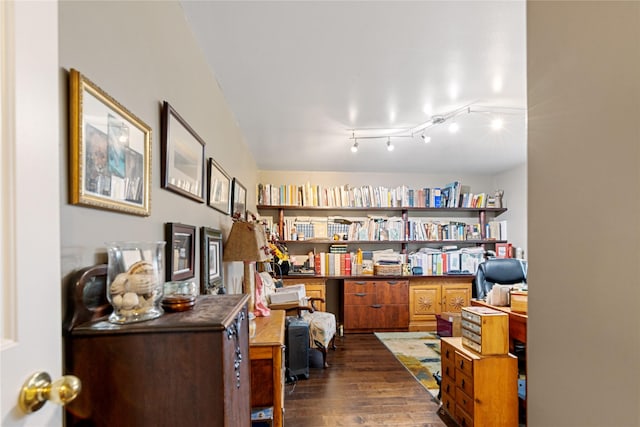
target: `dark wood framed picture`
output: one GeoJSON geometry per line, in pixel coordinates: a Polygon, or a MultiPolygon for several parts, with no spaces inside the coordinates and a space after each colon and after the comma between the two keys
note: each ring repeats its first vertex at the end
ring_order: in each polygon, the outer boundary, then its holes
{"type": "Polygon", "coordinates": [[[165,231],[167,244],[166,245],[166,281],[177,281],[189,279],[195,277],[195,251],[196,227],[194,226],[177,223],[165,223],[165,231]]]}
{"type": "Polygon", "coordinates": [[[198,135],[167,101],[164,101],[162,111],[162,134],[161,149],[162,187],[194,200],[200,203],[204,203],[204,161],[205,143],[198,135]]]}
{"type": "Polygon", "coordinates": [[[69,166],[70,170],[70,188],[69,195],[70,203],[143,216],[150,216],[151,170],[151,128],[75,69],[71,69],[69,74],[70,128],[69,166]]]}
{"type": "Polygon", "coordinates": [[[232,215],[234,218],[238,218],[246,220],[246,196],[247,198],[246,188],[239,182],[237,178],[233,178],[232,191],[232,215]]]}
{"type": "Polygon", "coordinates": [[[230,215],[231,197],[231,178],[213,158],[208,158],[207,201],[207,205],[227,215],[230,215]]]}
{"type": "Polygon", "coordinates": [[[201,227],[200,235],[201,239],[200,245],[201,251],[201,258],[200,262],[201,272],[200,283],[201,281],[200,294],[213,294],[224,293],[222,263],[223,252],[222,231],[206,227],[201,227]]]}

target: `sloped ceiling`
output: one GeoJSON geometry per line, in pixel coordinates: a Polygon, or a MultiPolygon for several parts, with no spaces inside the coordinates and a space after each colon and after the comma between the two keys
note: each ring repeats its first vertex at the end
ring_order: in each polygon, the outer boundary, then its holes
{"type": "Polygon", "coordinates": [[[182,3],[186,17],[261,170],[465,173],[492,174],[526,162],[526,53],[524,1],[290,1],[186,1],[182,3]],[[453,134],[447,129],[452,120],[426,129],[432,141],[425,145],[419,131],[411,137],[391,138],[394,152],[386,151],[387,135],[408,134],[405,130],[456,110],[463,112],[454,118],[461,130],[453,134]],[[505,126],[500,132],[490,129],[490,119],[497,111],[502,118],[505,126]],[[360,136],[358,153],[352,153],[353,136],[360,136]],[[380,139],[367,139],[363,136],[384,136],[380,139]]]}

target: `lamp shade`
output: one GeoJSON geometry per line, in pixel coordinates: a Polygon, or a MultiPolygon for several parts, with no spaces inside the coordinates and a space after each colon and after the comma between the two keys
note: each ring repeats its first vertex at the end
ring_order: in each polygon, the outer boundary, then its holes
{"type": "Polygon", "coordinates": [[[264,230],[261,224],[241,221],[236,221],[233,225],[228,238],[224,246],[223,255],[223,261],[231,261],[258,262],[270,259],[264,230]]]}

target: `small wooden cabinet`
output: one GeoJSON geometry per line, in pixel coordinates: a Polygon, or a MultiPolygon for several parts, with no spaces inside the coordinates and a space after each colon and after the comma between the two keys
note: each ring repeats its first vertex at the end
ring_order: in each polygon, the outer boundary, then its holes
{"type": "Polygon", "coordinates": [[[460,313],[462,307],[470,306],[471,294],[471,285],[472,277],[468,276],[458,277],[444,276],[425,276],[419,277],[413,276],[410,281],[409,296],[409,331],[435,331],[437,325],[436,314],[447,312],[453,312],[460,313]]]}
{"type": "Polygon", "coordinates": [[[518,425],[518,407],[517,384],[518,373],[517,358],[510,354],[482,356],[462,346],[462,339],[459,337],[441,338],[441,358],[442,380],[441,384],[442,398],[442,408],[460,425],[466,427],[482,427],[486,426],[499,427],[514,427],[518,425]]]}
{"type": "Polygon", "coordinates": [[[409,280],[391,278],[387,280],[344,280],[344,327],[346,332],[357,332],[389,330],[406,330],[408,326],[408,299],[409,280]]]}
{"type": "Polygon", "coordinates": [[[250,383],[247,295],[207,295],[198,297],[195,307],[191,310],[177,313],[166,313],[159,318],[143,322],[121,325],[109,323],[106,318],[71,326],[65,338],[65,373],[76,375],[82,382],[82,391],[75,400],[65,406],[66,426],[123,427],[156,426],[250,426],[250,383]]]}
{"type": "Polygon", "coordinates": [[[251,381],[251,408],[262,407],[273,407],[273,426],[278,427],[283,426],[284,400],[284,385],[285,359],[283,355],[285,344],[285,312],[281,310],[272,310],[270,316],[256,318],[256,334],[250,341],[251,381]]]}
{"type": "Polygon", "coordinates": [[[305,284],[306,297],[313,298],[311,297],[322,298],[325,302],[320,302],[318,301],[314,303],[315,307],[320,311],[326,311],[326,285],[325,279],[309,277],[309,278],[303,277],[305,278],[283,278],[283,286],[288,286],[298,284],[305,284]]]}

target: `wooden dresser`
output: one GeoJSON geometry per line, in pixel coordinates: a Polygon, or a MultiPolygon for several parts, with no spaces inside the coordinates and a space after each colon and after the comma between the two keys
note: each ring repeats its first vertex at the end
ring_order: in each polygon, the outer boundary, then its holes
{"type": "Polygon", "coordinates": [[[249,333],[247,311],[248,295],[208,295],[199,297],[193,310],[175,313],[166,313],[157,319],[124,325],[113,324],[104,319],[71,325],[65,337],[66,373],[76,375],[82,382],[82,390],[76,399],[65,407],[66,426],[123,427],[156,426],[250,426],[250,404],[249,333]]]}
{"type": "Polygon", "coordinates": [[[518,370],[516,357],[510,354],[482,356],[462,346],[462,339],[457,337],[441,339],[442,397],[442,408],[460,425],[466,427],[483,427],[487,426],[496,427],[516,427],[518,423],[518,403],[517,386],[518,370]]]}
{"type": "Polygon", "coordinates": [[[382,279],[370,280],[344,280],[344,325],[345,331],[352,332],[395,330],[407,330],[409,322],[409,280],[391,278],[387,280],[382,279]]]}
{"type": "Polygon", "coordinates": [[[251,386],[251,408],[266,407],[273,407],[273,426],[279,427],[283,426],[284,400],[284,366],[285,360],[284,356],[285,334],[285,310],[272,310],[270,316],[256,318],[256,334],[250,340],[251,386]]]}

